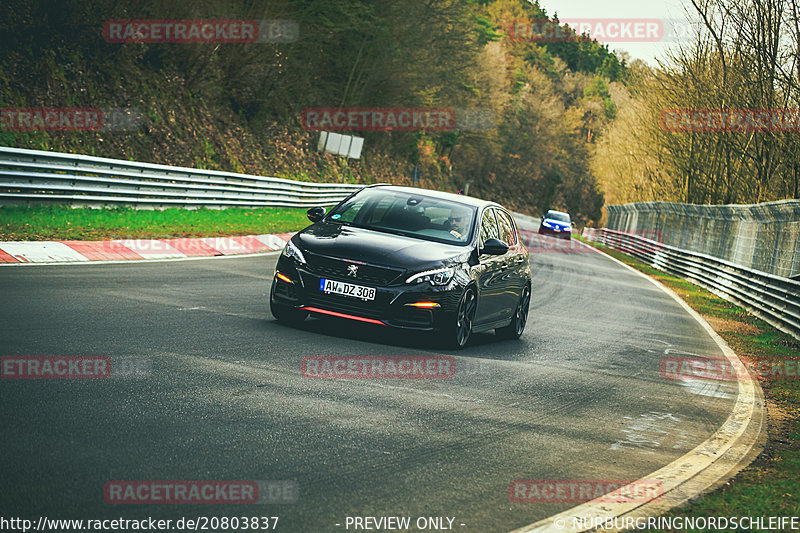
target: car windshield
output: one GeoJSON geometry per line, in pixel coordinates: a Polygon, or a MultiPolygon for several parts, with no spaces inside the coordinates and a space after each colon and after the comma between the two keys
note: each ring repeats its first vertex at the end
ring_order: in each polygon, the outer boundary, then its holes
{"type": "Polygon", "coordinates": [[[545,218],[552,220],[568,223],[570,222],[570,218],[568,214],[550,211],[547,214],[545,218]]]}
{"type": "Polygon", "coordinates": [[[377,188],[369,188],[360,192],[330,212],[326,219],[332,222],[349,224],[354,226],[451,244],[462,245],[467,243],[471,240],[476,208],[461,203],[410,192],[393,191],[377,188]]]}

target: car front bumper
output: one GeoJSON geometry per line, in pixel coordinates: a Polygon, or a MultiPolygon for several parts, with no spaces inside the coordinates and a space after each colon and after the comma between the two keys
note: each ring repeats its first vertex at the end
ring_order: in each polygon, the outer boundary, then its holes
{"type": "Polygon", "coordinates": [[[455,278],[446,286],[433,286],[428,283],[383,286],[362,282],[355,278],[346,278],[321,275],[313,272],[305,265],[301,265],[291,259],[281,256],[278,261],[271,298],[274,303],[323,316],[334,316],[379,325],[421,331],[441,330],[455,315],[463,289],[455,278]],[[376,288],[375,300],[366,301],[355,297],[326,293],[319,289],[322,278],[376,288]],[[429,302],[436,305],[430,307],[417,307],[410,304],[429,302]]]}
{"type": "Polygon", "coordinates": [[[552,235],[562,238],[569,239],[571,238],[571,230],[567,229],[563,230],[554,229],[543,226],[540,226],[539,230],[539,234],[543,234],[552,235]]]}

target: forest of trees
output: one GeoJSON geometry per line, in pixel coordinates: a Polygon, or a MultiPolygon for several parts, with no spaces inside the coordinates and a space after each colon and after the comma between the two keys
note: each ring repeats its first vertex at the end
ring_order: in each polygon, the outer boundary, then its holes
{"type": "Polygon", "coordinates": [[[469,194],[497,200],[534,215],[550,207],[565,209],[581,220],[599,220],[603,199],[591,170],[594,145],[617,111],[608,87],[623,81],[628,67],[604,46],[588,39],[543,43],[508,38],[502,29],[512,20],[543,19],[549,15],[535,3],[519,0],[279,0],[267,3],[250,0],[196,0],[184,3],[167,0],[38,0],[5,0],[0,8],[0,107],[51,106],[134,107],[142,112],[143,126],[136,132],[0,132],[1,145],[67,151],[314,180],[407,183],[414,164],[421,168],[422,186],[454,191],[469,188],[469,194]],[[304,107],[449,107],[492,119],[490,126],[441,132],[366,132],[362,160],[347,160],[316,152],[318,134],[303,131],[299,118],[304,107]],[[118,19],[235,19],[296,21],[300,37],[292,42],[241,44],[112,44],[103,39],[103,22],[118,19]]]}
{"type": "Polygon", "coordinates": [[[800,108],[798,0],[692,0],[700,31],[694,40],[675,46],[656,68],[581,36],[561,42],[536,42],[508,35],[514,21],[558,19],[535,3],[524,0],[200,0],[184,4],[167,0],[4,0],[0,10],[0,107],[60,107],[133,108],[142,115],[141,127],[125,132],[36,132],[0,131],[0,145],[45,149],[319,181],[410,183],[413,165],[421,168],[420,186],[452,191],[468,189],[470,194],[499,201],[525,213],[538,214],[551,207],[567,210],[580,221],[600,223],[604,203],[657,200],[703,203],[748,203],[799,196],[800,142],[799,132],[674,132],[660,127],[662,111],[677,108],[800,108]],[[462,127],[452,131],[366,132],[362,159],[350,160],[316,151],[319,133],[304,131],[299,117],[308,107],[446,107],[490,121],[481,127],[462,127]],[[297,24],[299,38],[284,42],[232,44],[109,43],[103,36],[104,22],[121,19],[226,19],[287,20],[297,24]]]}
{"type": "Polygon", "coordinates": [[[613,96],[618,108],[618,118],[607,128],[597,144],[592,168],[609,204],[635,201],[664,200],[704,204],[752,203],[800,197],[800,129],[796,120],[800,109],[800,12],[797,0],[692,0],[692,17],[698,20],[693,40],[674,47],[655,69],[636,62],[630,65],[627,87],[613,96]],[[786,110],[795,120],[782,127],[770,127],[765,131],[670,131],[659,123],[663,111],[675,108],[709,110],[786,110]]]}

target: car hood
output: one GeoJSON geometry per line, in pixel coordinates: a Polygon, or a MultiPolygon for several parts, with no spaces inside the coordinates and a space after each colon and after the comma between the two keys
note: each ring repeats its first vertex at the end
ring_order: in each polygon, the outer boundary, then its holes
{"type": "Polygon", "coordinates": [[[308,227],[296,235],[296,242],[304,250],[323,255],[368,263],[395,267],[413,271],[436,265],[448,264],[459,261],[466,261],[470,248],[466,246],[456,246],[355,227],[322,221],[308,227]]]}

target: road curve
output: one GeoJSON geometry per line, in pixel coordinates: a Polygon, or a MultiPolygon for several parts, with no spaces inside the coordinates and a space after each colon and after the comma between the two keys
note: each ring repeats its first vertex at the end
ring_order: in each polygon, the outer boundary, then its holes
{"type": "Polygon", "coordinates": [[[659,361],[667,355],[721,356],[717,345],[674,300],[644,279],[582,245],[563,247],[531,237],[533,290],[529,325],[520,341],[499,341],[491,334],[478,335],[464,351],[443,353],[428,337],[400,335],[336,319],[307,321],[297,330],[277,324],[268,311],[267,298],[276,255],[177,262],[44,266],[0,269],[0,355],[104,355],[120,366],[136,360],[144,371],[134,376],[103,380],[0,380],[2,433],[0,516],[67,518],[170,518],[206,516],[280,516],[278,531],[343,531],[347,516],[454,516],[453,529],[465,532],[505,532],[562,511],[575,503],[515,503],[508,497],[511,480],[636,480],[676,459],[709,437],[726,418],[737,390],[726,382],[672,381],[659,376],[659,361]],[[297,503],[280,505],[109,505],[103,499],[103,487],[110,480],[294,480],[301,489],[297,503]],[[410,355],[450,354],[457,358],[456,376],[442,380],[309,380],[300,375],[300,359],[310,355],[410,355]]]}

